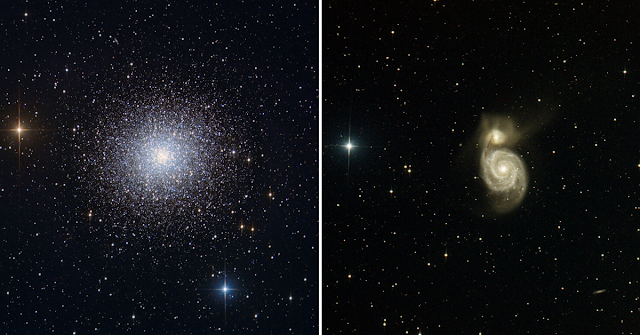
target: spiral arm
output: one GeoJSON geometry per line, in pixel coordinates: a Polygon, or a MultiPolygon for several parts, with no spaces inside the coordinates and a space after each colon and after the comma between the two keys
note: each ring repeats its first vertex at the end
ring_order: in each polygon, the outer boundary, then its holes
{"type": "Polygon", "coordinates": [[[503,134],[496,131],[490,131],[487,136],[486,144],[481,154],[480,165],[480,173],[494,203],[494,209],[499,212],[509,211],[513,209],[521,203],[525,195],[528,182],[526,166],[524,160],[509,148],[495,143],[501,143],[503,134]]]}

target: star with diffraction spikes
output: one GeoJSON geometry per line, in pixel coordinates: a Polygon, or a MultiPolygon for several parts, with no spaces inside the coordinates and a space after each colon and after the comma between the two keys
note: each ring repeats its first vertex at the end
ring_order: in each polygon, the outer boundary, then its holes
{"type": "MultiPolygon", "coordinates": [[[[226,334],[227,312],[227,296],[230,295],[233,297],[233,295],[232,291],[237,291],[241,290],[237,288],[233,288],[228,282],[227,279],[226,258],[224,264],[223,276],[223,280],[222,287],[210,289],[208,290],[222,292],[224,299],[224,331],[226,334]]],[[[214,276],[212,273],[212,277],[214,276]]]]}
{"type": "MultiPolygon", "coordinates": [[[[22,172],[21,165],[22,167],[21,158],[23,149],[22,146],[22,142],[27,133],[30,133],[40,131],[44,131],[47,129],[31,128],[27,128],[23,127],[23,123],[21,120],[20,111],[19,107],[18,116],[18,120],[17,124],[15,128],[5,129],[1,129],[0,131],[14,133],[18,136],[18,148],[17,152],[18,158],[18,197],[19,203],[18,208],[21,209],[21,201],[20,203],[21,195],[21,178],[22,172]]],[[[36,113],[37,116],[37,110],[36,113]]]]}

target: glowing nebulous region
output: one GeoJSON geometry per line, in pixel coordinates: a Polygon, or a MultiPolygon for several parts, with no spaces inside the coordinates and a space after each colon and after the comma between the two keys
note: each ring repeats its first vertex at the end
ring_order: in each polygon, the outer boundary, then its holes
{"type": "Polygon", "coordinates": [[[495,145],[499,145],[504,143],[506,139],[506,135],[501,131],[496,129],[493,129],[488,136],[490,137],[489,142],[490,142],[495,145]]]}
{"type": "Polygon", "coordinates": [[[519,140],[519,135],[510,119],[495,117],[491,118],[485,117],[482,122],[479,142],[480,154],[480,175],[486,186],[494,210],[499,213],[504,213],[512,210],[520,205],[525,196],[528,183],[527,167],[522,157],[512,150],[513,145],[519,140]]]}

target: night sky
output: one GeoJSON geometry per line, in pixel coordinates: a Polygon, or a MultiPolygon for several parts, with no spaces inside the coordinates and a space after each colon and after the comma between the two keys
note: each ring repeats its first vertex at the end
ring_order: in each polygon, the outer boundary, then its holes
{"type": "Polygon", "coordinates": [[[640,7],[637,2],[588,2],[330,1],[323,6],[323,118],[322,122],[323,256],[323,329],[326,333],[401,334],[632,334],[640,331],[640,288],[639,115],[640,84],[638,39],[640,7]]]}
{"type": "Polygon", "coordinates": [[[0,61],[0,232],[2,259],[0,266],[1,305],[0,331],[7,334],[81,334],[94,333],[209,334],[213,333],[302,334],[317,333],[319,320],[318,93],[319,82],[318,5],[312,2],[192,1],[114,1],[103,2],[59,1],[10,1],[3,6],[0,22],[2,54],[0,61]]]}

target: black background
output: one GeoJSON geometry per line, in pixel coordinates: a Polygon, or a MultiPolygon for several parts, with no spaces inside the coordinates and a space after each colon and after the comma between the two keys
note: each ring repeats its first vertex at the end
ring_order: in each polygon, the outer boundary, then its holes
{"type": "Polygon", "coordinates": [[[638,4],[551,2],[349,1],[329,1],[323,6],[323,292],[324,330],[328,333],[355,332],[371,334],[468,333],[474,334],[557,333],[630,333],[640,327],[640,266],[638,210],[638,97],[638,4]],[[523,136],[514,148],[530,168],[528,193],[520,207],[507,215],[492,215],[474,155],[482,115],[510,117],[523,136]],[[349,139],[355,147],[349,151],[345,146],[349,139]]]}
{"type": "MultiPolygon", "coordinates": [[[[59,1],[10,1],[3,4],[0,31],[3,54],[0,61],[0,237],[2,253],[0,284],[3,298],[0,309],[0,327],[5,334],[75,333],[125,333],[184,334],[240,332],[271,333],[312,333],[317,330],[318,318],[318,150],[318,46],[317,4],[284,2],[120,1],[97,2],[59,1]],[[105,141],[96,134],[98,115],[79,111],[91,110],[86,100],[106,92],[117,92],[129,83],[124,79],[129,72],[159,85],[163,77],[185,80],[219,80],[220,86],[234,88],[239,100],[228,105],[242,106],[244,141],[254,159],[232,198],[234,213],[201,226],[201,235],[182,234],[120,235],[110,228],[114,217],[107,211],[100,217],[88,217],[88,204],[96,204],[96,192],[81,149],[86,141],[105,141]],[[226,294],[226,308],[222,288],[225,273],[234,290],[226,294]],[[23,132],[18,142],[18,101],[23,132]],[[71,134],[78,125],[82,131],[83,136],[71,134]],[[256,227],[254,234],[247,234],[249,224],[256,227]]],[[[131,224],[136,217],[122,219],[131,224]]],[[[224,91],[211,93],[224,97],[224,91]]]]}

